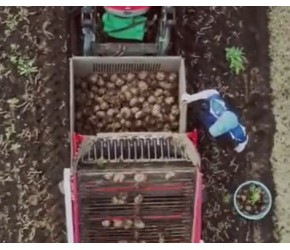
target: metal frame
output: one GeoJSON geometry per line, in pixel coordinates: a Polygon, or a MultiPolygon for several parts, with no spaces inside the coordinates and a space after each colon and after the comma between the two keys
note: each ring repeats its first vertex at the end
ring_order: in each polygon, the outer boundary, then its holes
{"type": "MultiPolygon", "coordinates": [[[[68,242],[80,242],[80,238],[79,223],[80,223],[79,216],[78,191],[78,187],[77,172],[73,172],[73,169],[64,169],[64,185],[66,214],[67,228],[67,238],[68,242]]],[[[202,175],[198,166],[196,167],[195,190],[195,198],[193,206],[194,211],[194,215],[192,225],[192,229],[191,236],[192,236],[191,243],[201,243],[201,229],[202,203],[202,175]]],[[[74,147],[79,146],[76,144],[80,143],[82,144],[80,152],[74,148],[73,151],[79,156],[83,153],[87,151],[82,149],[84,147],[88,147],[89,144],[85,144],[85,138],[82,143],[78,135],[72,138],[77,139],[74,144],[73,142],[74,147]]],[[[74,154],[74,158],[81,158],[74,154]]],[[[101,136],[105,136],[102,133],[101,136]]],[[[194,135],[197,136],[197,134],[194,135]]]]}
{"type": "Polygon", "coordinates": [[[81,22],[83,37],[83,55],[85,56],[89,56],[94,54],[92,43],[95,43],[96,39],[96,35],[95,33],[96,27],[96,23],[94,9],[92,6],[84,6],[83,8],[82,6],[81,18],[81,22]]]}
{"type": "Polygon", "coordinates": [[[69,243],[73,243],[74,241],[74,232],[73,213],[73,201],[72,197],[71,180],[71,172],[69,168],[65,168],[63,174],[64,195],[65,199],[65,210],[66,222],[67,242],[69,243]]]}
{"type": "Polygon", "coordinates": [[[166,55],[169,49],[171,36],[171,32],[172,28],[175,23],[175,10],[173,6],[163,6],[161,9],[161,14],[160,19],[158,23],[158,32],[155,43],[121,43],[99,43],[97,37],[98,36],[96,18],[96,14],[93,6],[83,6],[82,9],[81,21],[83,37],[83,55],[86,56],[100,55],[113,56],[119,56],[154,55],[166,55]]]}
{"type": "Polygon", "coordinates": [[[177,145],[172,144],[171,134],[167,133],[152,133],[130,133],[112,134],[114,133],[98,134],[95,138],[90,137],[89,140],[92,139],[91,149],[81,156],[81,160],[83,163],[92,164],[97,163],[99,158],[103,159],[105,154],[107,156],[107,160],[111,162],[118,162],[121,160],[126,160],[126,162],[164,162],[164,158],[168,162],[177,162],[186,160],[186,157],[183,152],[179,149],[177,145]],[[154,152],[150,152],[150,147],[154,147],[154,152]],[[126,156],[122,153],[127,151],[126,156]],[[140,154],[138,158],[138,151],[140,151],[140,154]]]}
{"type": "MultiPolygon", "coordinates": [[[[78,210],[79,212],[78,202],[72,198],[78,196],[77,187],[77,180],[76,175],[71,175],[71,170],[68,168],[65,169],[64,179],[70,177],[70,184],[72,188],[68,188],[68,186],[64,189],[65,195],[65,205],[66,217],[67,239],[67,243],[80,243],[80,235],[78,226],[79,224],[78,210]]],[[[202,201],[203,203],[202,196],[202,176],[201,172],[197,169],[196,176],[196,192],[194,206],[194,216],[192,224],[192,233],[191,231],[192,236],[191,243],[201,243],[202,241],[201,235],[202,227],[202,201]]]]}

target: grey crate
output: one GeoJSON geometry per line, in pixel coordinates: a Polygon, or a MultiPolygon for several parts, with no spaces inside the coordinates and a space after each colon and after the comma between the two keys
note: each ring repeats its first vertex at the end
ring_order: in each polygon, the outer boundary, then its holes
{"type": "Polygon", "coordinates": [[[74,78],[77,76],[85,76],[89,74],[94,72],[107,73],[115,73],[138,72],[144,70],[152,72],[161,71],[167,71],[178,72],[179,76],[179,105],[180,111],[179,128],[179,132],[182,133],[186,131],[186,122],[187,106],[181,103],[180,98],[182,94],[186,92],[186,86],[185,71],[184,60],[180,57],[169,57],[164,57],[74,57],[70,59],[70,102],[71,108],[70,112],[71,132],[74,133],[75,123],[75,106],[74,83],[74,78]]]}

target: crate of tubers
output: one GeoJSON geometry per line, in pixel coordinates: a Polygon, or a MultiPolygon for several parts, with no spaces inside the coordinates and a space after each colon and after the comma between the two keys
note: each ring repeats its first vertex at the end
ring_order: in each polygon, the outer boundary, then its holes
{"type": "Polygon", "coordinates": [[[186,128],[186,105],[180,102],[180,97],[185,91],[186,86],[184,60],[180,57],[72,57],[70,64],[71,81],[70,85],[71,91],[71,126],[72,132],[88,135],[94,135],[100,132],[169,132],[185,132],[186,128]]]}
{"type": "Polygon", "coordinates": [[[195,147],[185,134],[161,132],[129,133],[100,133],[96,136],[86,136],[80,147],[77,159],[74,163],[77,169],[75,188],[73,192],[74,201],[77,205],[74,222],[76,238],[75,242],[93,243],[142,242],[192,242],[195,234],[198,230],[195,226],[199,212],[196,208],[197,196],[197,191],[201,189],[201,185],[198,179],[199,173],[200,157],[195,147]]]}

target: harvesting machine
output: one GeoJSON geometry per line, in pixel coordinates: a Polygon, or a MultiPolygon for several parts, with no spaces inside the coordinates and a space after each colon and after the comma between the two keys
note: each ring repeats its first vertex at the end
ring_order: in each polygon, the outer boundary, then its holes
{"type": "MultiPolygon", "coordinates": [[[[65,198],[67,234],[67,242],[82,242],[93,243],[109,242],[113,243],[122,242],[201,242],[201,234],[202,175],[200,171],[200,158],[197,148],[198,140],[196,131],[186,134],[186,120],[187,106],[180,101],[181,95],[185,92],[186,86],[184,61],[181,57],[169,56],[134,56],[117,57],[111,56],[100,57],[96,56],[74,56],[70,59],[70,116],[71,138],[71,166],[64,170],[63,186],[65,198]],[[75,110],[76,102],[75,79],[90,74],[107,74],[111,73],[122,74],[129,72],[135,74],[143,71],[152,72],[166,71],[178,73],[178,94],[180,115],[178,132],[154,132],[150,131],[138,132],[134,131],[118,133],[113,131],[109,133],[83,134],[76,130],[76,115],[75,110]]],[[[148,13],[149,7],[105,7],[104,10],[123,18],[134,17],[148,13]]],[[[164,46],[156,43],[156,55],[165,53],[164,46]]],[[[118,42],[109,45],[105,43],[101,46],[109,46],[111,51],[119,47],[118,42]]],[[[99,48],[95,41],[90,40],[90,44],[94,43],[95,49],[93,55],[98,55],[99,48]]],[[[132,52],[137,44],[129,43],[126,52],[132,52]]],[[[88,53],[85,37],[83,45],[84,55],[88,53]]],[[[165,23],[157,19],[160,30],[165,23]]],[[[145,48],[144,42],[137,45],[145,48]]],[[[166,6],[162,7],[162,11],[167,10],[166,6]]],[[[90,7],[93,12],[97,9],[90,7]]]]}
{"type": "Polygon", "coordinates": [[[123,56],[130,55],[134,56],[143,55],[167,55],[171,45],[171,39],[175,22],[175,9],[171,6],[158,7],[140,6],[110,6],[98,7],[87,6],[77,9],[73,12],[71,21],[72,45],[73,54],[77,55],[92,56],[96,55],[109,56],[123,56]]]}

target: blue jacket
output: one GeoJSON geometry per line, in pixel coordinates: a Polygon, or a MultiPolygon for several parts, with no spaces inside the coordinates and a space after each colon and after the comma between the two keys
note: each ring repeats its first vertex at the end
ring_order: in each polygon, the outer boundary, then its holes
{"type": "Polygon", "coordinates": [[[219,94],[215,94],[206,100],[202,100],[201,103],[201,107],[199,115],[201,117],[199,117],[204,126],[209,130],[210,127],[217,121],[219,116],[226,111],[230,111],[232,112],[237,116],[238,122],[237,126],[235,128],[228,131],[220,136],[218,137],[221,138],[232,140],[236,143],[242,143],[246,141],[247,140],[247,136],[245,127],[241,124],[239,117],[234,110],[229,107],[229,105],[225,103],[221,96],[219,94]]]}

